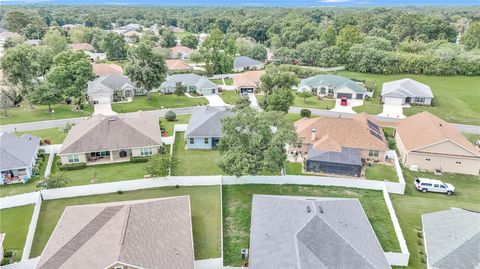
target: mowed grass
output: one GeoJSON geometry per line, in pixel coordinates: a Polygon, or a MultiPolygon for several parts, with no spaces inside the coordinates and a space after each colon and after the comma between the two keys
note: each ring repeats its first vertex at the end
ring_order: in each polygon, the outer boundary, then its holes
{"type": "Polygon", "coordinates": [[[480,140],[480,135],[476,134],[462,133],[470,142],[475,143],[475,142],[480,140]]]}
{"type": "Polygon", "coordinates": [[[395,169],[393,165],[389,165],[383,164],[372,163],[371,166],[366,165],[365,177],[370,180],[384,181],[384,180],[393,182],[397,182],[399,181],[395,169]]]}
{"type": "Polygon", "coordinates": [[[3,243],[4,251],[11,250],[16,251],[15,261],[20,261],[23,251],[24,246],[32,216],[34,207],[33,205],[28,205],[24,206],[9,208],[0,210],[0,233],[6,233],[5,240],[3,243]]]}
{"type": "Polygon", "coordinates": [[[34,106],[34,109],[30,110],[28,104],[23,103],[21,107],[17,108],[9,109],[6,117],[2,114],[0,117],[0,124],[4,125],[38,121],[55,120],[69,118],[73,118],[89,116],[93,113],[93,106],[86,105],[83,111],[74,111],[72,106],[61,104],[51,106],[54,112],[50,113],[48,111],[48,106],[34,106]]]}
{"type": "Polygon", "coordinates": [[[173,155],[177,162],[176,168],[172,170],[172,175],[177,176],[199,176],[216,175],[220,175],[224,174],[223,172],[217,164],[220,159],[220,154],[218,150],[186,150],[185,148],[184,131],[176,133],[173,155]]]}
{"type": "Polygon", "coordinates": [[[24,132],[18,132],[14,133],[15,135],[20,136],[26,133],[39,137],[42,141],[46,139],[50,140],[52,145],[53,144],[62,144],[65,139],[67,135],[67,133],[61,128],[48,128],[50,129],[45,129],[35,130],[24,132]]]}
{"type": "Polygon", "coordinates": [[[423,239],[419,238],[417,231],[422,231],[421,214],[450,209],[453,207],[469,209],[479,211],[480,209],[480,177],[456,174],[445,174],[440,176],[425,172],[413,172],[407,169],[402,169],[407,183],[406,188],[405,195],[391,195],[391,198],[410,252],[409,268],[418,269],[426,268],[426,264],[421,261],[424,259],[424,245],[423,239]],[[413,183],[416,177],[423,177],[441,180],[444,182],[453,184],[456,190],[455,194],[451,196],[435,193],[423,193],[418,191],[414,188],[413,183]]]}
{"type": "Polygon", "coordinates": [[[303,175],[302,163],[298,162],[286,162],[285,165],[285,171],[286,175],[303,175]]]}
{"type": "Polygon", "coordinates": [[[223,79],[210,79],[211,82],[217,85],[223,85],[224,84],[222,80],[223,79]]]}
{"type": "Polygon", "coordinates": [[[249,241],[251,217],[251,207],[253,194],[282,195],[312,196],[317,197],[334,197],[355,198],[359,199],[372,226],[381,244],[384,251],[399,251],[400,249],[388,211],[384,201],[382,191],[377,191],[347,188],[314,186],[290,185],[253,185],[227,185],[223,186],[223,221],[224,243],[224,265],[229,266],[239,266],[244,265],[240,255],[241,248],[249,248],[249,241]]]}
{"type": "Polygon", "coordinates": [[[166,117],[161,117],[159,118],[161,127],[165,129],[168,134],[168,136],[172,136],[174,132],[174,125],[177,124],[186,124],[188,123],[191,116],[190,114],[185,114],[187,115],[178,115],[176,116],[176,120],[172,121],[169,121],[164,118],[166,117]]]}
{"type": "Polygon", "coordinates": [[[365,112],[375,115],[381,113],[383,108],[379,101],[379,95],[381,94],[382,84],[389,81],[405,78],[410,78],[430,86],[434,96],[434,107],[414,106],[410,108],[404,108],[404,115],[409,116],[424,111],[428,111],[445,120],[450,122],[476,125],[480,125],[480,77],[476,76],[433,76],[406,74],[400,75],[383,75],[353,72],[341,71],[336,74],[351,78],[371,80],[375,81],[375,90],[374,97],[369,100],[362,106],[353,108],[357,112],[365,112]]]}
{"type": "Polygon", "coordinates": [[[151,99],[148,99],[147,96],[135,96],[132,102],[122,103],[112,103],[112,110],[119,113],[131,112],[135,112],[139,110],[147,111],[148,110],[155,110],[163,108],[170,108],[193,107],[199,105],[204,105],[208,103],[206,99],[202,97],[198,98],[190,98],[186,96],[178,96],[174,94],[165,95],[158,93],[151,93],[151,99]]]}
{"type": "Polygon", "coordinates": [[[65,199],[49,200],[43,202],[40,213],[30,257],[33,258],[39,256],[42,252],[47,242],[63,212],[66,206],[134,200],[189,195],[190,197],[195,255],[195,259],[200,259],[217,258],[221,256],[220,249],[221,243],[221,218],[220,214],[221,210],[220,191],[220,186],[197,186],[195,187],[167,187],[125,192],[121,194],[116,193],[90,196],[78,197],[65,199]]]}
{"type": "Polygon", "coordinates": [[[329,99],[320,99],[316,96],[313,96],[305,99],[295,94],[295,98],[293,106],[296,107],[309,108],[324,109],[328,110],[334,108],[335,106],[335,100],[329,99]]]}
{"type": "Polygon", "coordinates": [[[235,91],[230,91],[224,90],[220,96],[223,100],[225,103],[229,104],[234,105],[239,101],[241,100],[242,96],[235,91]]]}

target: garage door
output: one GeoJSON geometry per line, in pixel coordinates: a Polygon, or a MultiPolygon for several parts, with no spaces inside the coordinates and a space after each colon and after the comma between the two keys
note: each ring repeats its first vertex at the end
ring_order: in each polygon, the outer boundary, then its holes
{"type": "Polygon", "coordinates": [[[402,105],[403,100],[402,98],[386,97],[385,96],[385,100],[384,103],[388,105],[402,105]]]}
{"type": "Polygon", "coordinates": [[[99,96],[96,98],[95,99],[99,104],[110,103],[110,97],[103,96],[99,96]]]}
{"type": "Polygon", "coordinates": [[[356,99],[362,100],[364,96],[362,95],[364,94],[358,93],[356,95],[356,99]]]}
{"type": "Polygon", "coordinates": [[[337,98],[341,98],[345,97],[349,99],[352,99],[352,94],[350,93],[337,93],[337,98]]]}
{"type": "Polygon", "coordinates": [[[242,94],[249,93],[253,93],[254,91],[254,89],[252,88],[241,88],[241,92],[242,94]]]}

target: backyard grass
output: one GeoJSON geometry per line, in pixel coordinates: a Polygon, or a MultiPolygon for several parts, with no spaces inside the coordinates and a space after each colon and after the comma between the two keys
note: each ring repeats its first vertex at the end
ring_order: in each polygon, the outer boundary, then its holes
{"type": "Polygon", "coordinates": [[[224,80],[226,85],[229,86],[233,85],[233,79],[231,78],[225,78],[224,80]]]}
{"type": "Polygon", "coordinates": [[[331,99],[319,99],[315,96],[311,97],[305,99],[297,95],[295,95],[295,98],[293,106],[296,107],[308,108],[327,109],[325,110],[331,109],[335,107],[335,101],[331,99]]]}
{"type": "Polygon", "coordinates": [[[422,231],[421,214],[450,209],[453,207],[469,209],[479,211],[480,209],[480,177],[455,174],[446,174],[439,176],[431,173],[413,172],[407,169],[403,169],[404,176],[406,180],[406,188],[405,195],[391,195],[391,198],[410,252],[410,259],[408,268],[419,269],[426,268],[426,264],[422,262],[424,255],[423,239],[419,238],[417,231],[422,231]],[[426,177],[441,180],[444,182],[453,184],[456,190],[455,194],[451,196],[435,193],[424,193],[417,191],[412,184],[416,177],[426,177]]]}
{"type": "Polygon", "coordinates": [[[211,82],[217,85],[223,85],[223,83],[222,79],[209,79],[211,82]]]}
{"type": "Polygon", "coordinates": [[[357,112],[365,112],[375,115],[381,113],[383,109],[379,101],[379,96],[381,92],[382,84],[389,81],[405,78],[410,78],[426,84],[431,87],[434,97],[434,107],[414,106],[410,108],[404,108],[404,115],[409,116],[424,111],[428,111],[447,121],[456,123],[480,125],[480,94],[478,94],[480,90],[479,76],[433,76],[406,74],[402,75],[383,75],[341,71],[337,74],[351,78],[371,80],[375,81],[375,90],[374,97],[367,100],[363,106],[353,108],[357,112]]]}
{"type": "Polygon", "coordinates": [[[184,131],[176,133],[173,155],[177,162],[176,168],[172,170],[172,175],[177,176],[197,176],[216,175],[220,175],[224,174],[223,172],[217,164],[220,159],[220,155],[218,150],[185,150],[184,131]]]}
{"type": "Polygon", "coordinates": [[[173,135],[174,131],[174,125],[177,124],[186,124],[188,123],[191,116],[190,114],[185,114],[187,115],[177,115],[176,120],[174,121],[168,121],[163,117],[161,117],[159,118],[161,127],[165,129],[169,136],[173,135]]]}
{"type": "Polygon", "coordinates": [[[69,118],[73,118],[89,116],[93,111],[93,107],[87,105],[83,111],[73,111],[72,106],[60,104],[58,105],[53,105],[52,108],[54,112],[50,113],[48,111],[48,106],[35,106],[34,109],[30,110],[28,104],[22,104],[21,107],[8,110],[8,116],[0,116],[0,125],[14,124],[28,122],[42,121],[51,120],[55,120],[69,118]]]}
{"type": "Polygon", "coordinates": [[[394,182],[398,182],[399,180],[394,167],[395,166],[389,165],[372,163],[371,166],[367,165],[366,166],[365,177],[370,180],[372,180],[385,181],[383,180],[394,182]]]}
{"type": "Polygon", "coordinates": [[[479,140],[480,140],[480,135],[475,134],[463,133],[462,133],[470,142],[474,143],[479,140]]]}
{"type": "Polygon", "coordinates": [[[223,100],[225,103],[229,104],[234,105],[239,101],[240,101],[242,97],[235,91],[230,91],[224,90],[220,96],[223,100]]]}
{"type": "Polygon", "coordinates": [[[286,162],[285,165],[285,171],[286,175],[303,175],[302,170],[302,163],[298,162],[286,162]]]}
{"type": "Polygon", "coordinates": [[[241,248],[249,248],[249,242],[252,196],[255,194],[284,195],[315,196],[318,197],[334,197],[357,198],[359,199],[370,222],[381,244],[384,251],[400,251],[400,249],[388,211],[381,191],[366,190],[347,188],[315,186],[287,185],[224,185],[222,195],[223,201],[224,260],[224,265],[229,266],[242,266],[243,262],[240,255],[241,248]]]}
{"type": "Polygon", "coordinates": [[[32,216],[34,205],[28,205],[24,206],[16,207],[5,209],[0,210],[0,233],[6,233],[5,240],[3,243],[4,251],[11,250],[16,251],[15,261],[20,261],[23,251],[24,246],[32,216]]]}
{"type": "Polygon", "coordinates": [[[140,96],[134,97],[133,102],[121,103],[112,103],[112,110],[119,113],[130,112],[135,112],[139,110],[147,111],[148,110],[155,110],[163,108],[172,108],[189,107],[193,107],[199,105],[204,105],[208,103],[206,99],[202,97],[198,98],[190,98],[186,96],[178,96],[174,94],[165,95],[158,93],[151,93],[151,97],[150,101],[146,96],[140,96]]]}
{"type": "Polygon", "coordinates": [[[221,218],[220,214],[221,210],[220,191],[220,186],[197,186],[195,187],[167,187],[125,192],[121,194],[116,193],[45,201],[42,204],[31,254],[31,258],[36,257],[40,255],[63,212],[66,206],[121,201],[177,196],[186,195],[190,196],[195,254],[195,259],[201,259],[216,258],[221,256],[220,250],[221,242],[221,218]]]}
{"type": "Polygon", "coordinates": [[[50,140],[52,145],[53,144],[62,144],[66,137],[67,133],[66,134],[62,128],[48,128],[50,129],[45,129],[35,130],[24,132],[18,132],[14,133],[15,135],[20,136],[26,133],[36,136],[41,138],[42,141],[46,139],[50,140]]]}

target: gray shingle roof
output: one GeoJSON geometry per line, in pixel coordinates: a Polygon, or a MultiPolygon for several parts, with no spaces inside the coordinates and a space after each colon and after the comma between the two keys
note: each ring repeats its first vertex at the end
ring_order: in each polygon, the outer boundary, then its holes
{"type": "Polygon", "coordinates": [[[239,56],[234,59],[234,69],[260,65],[263,63],[259,61],[246,56],[239,56]]]}
{"type": "Polygon", "coordinates": [[[366,88],[358,84],[354,81],[350,79],[337,75],[317,75],[301,80],[299,88],[303,86],[314,87],[327,86],[333,88],[334,92],[338,89],[346,87],[357,93],[363,93],[367,92],[366,88]]]}
{"type": "Polygon", "coordinates": [[[100,93],[109,93],[113,94],[114,90],[122,89],[126,87],[131,87],[136,88],[135,83],[130,80],[127,76],[123,75],[110,75],[106,76],[101,76],[92,81],[88,82],[88,95],[100,93]]]}
{"type": "Polygon", "coordinates": [[[463,269],[467,269],[480,268],[480,213],[454,208],[453,209],[425,214],[422,215],[422,219],[426,252],[428,263],[431,268],[444,269],[450,268],[463,269]]]}
{"type": "Polygon", "coordinates": [[[49,240],[36,267],[40,269],[89,268],[108,268],[113,264],[121,263],[141,268],[158,269],[168,268],[189,269],[194,269],[194,257],[190,205],[189,196],[99,204],[66,207],[64,212],[49,240]]]}
{"type": "Polygon", "coordinates": [[[309,197],[279,196],[253,195],[251,227],[249,269],[312,269],[337,268],[390,268],[378,241],[358,199],[348,199],[309,197]]]}
{"type": "Polygon", "coordinates": [[[190,118],[185,134],[186,137],[223,137],[222,126],[222,119],[233,114],[224,107],[218,107],[206,106],[204,107],[197,108],[190,118]]]}
{"type": "Polygon", "coordinates": [[[194,74],[177,74],[169,76],[166,77],[166,81],[161,84],[161,87],[175,87],[177,82],[181,82],[183,85],[194,86],[198,89],[206,89],[217,88],[218,86],[213,83],[205,77],[194,74]]]}
{"type": "Polygon", "coordinates": [[[404,78],[406,79],[402,79],[384,83],[382,87],[382,96],[393,97],[428,97],[433,98],[433,94],[430,87],[427,85],[414,80],[409,78],[404,78]]]}
{"type": "Polygon", "coordinates": [[[9,169],[18,168],[29,167],[32,163],[36,155],[40,142],[40,138],[33,136],[29,134],[25,134],[20,137],[4,132],[5,133],[0,133],[0,170],[5,170],[9,169]]]}

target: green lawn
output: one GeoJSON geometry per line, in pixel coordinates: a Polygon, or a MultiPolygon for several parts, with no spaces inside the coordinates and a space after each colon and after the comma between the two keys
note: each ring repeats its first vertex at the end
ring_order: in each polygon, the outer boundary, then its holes
{"type": "Polygon", "coordinates": [[[0,117],[0,124],[3,125],[38,121],[53,120],[69,118],[73,118],[89,116],[93,112],[93,108],[87,105],[84,111],[72,111],[73,106],[65,105],[56,105],[52,106],[54,113],[48,113],[48,106],[35,106],[33,110],[30,110],[28,104],[23,104],[21,108],[8,109],[8,116],[4,117],[3,114],[0,117]]]}
{"type": "Polygon", "coordinates": [[[385,251],[400,251],[400,249],[387,208],[384,201],[382,192],[378,191],[333,187],[292,185],[225,185],[223,188],[223,220],[224,242],[224,265],[229,266],[239,266],[243,265],[240,255],[240,249],[249,247],[249,242],[252,194],[287,195],[357,198],[360,200],[365,211],[382,246],[385,251]]]}
{"type": "Polygon", "coordinates": [[[302,170],[302,163],[298,162],[286,162],[285,165],[285,169],[286,175],[303,175],[302,170]]]}
{"type": "Polygon", "coordinates": [[[23,206],[5,209],[0,210],[0,233],[4,233],[6,234],[4,243],[3,244],[5,251],[10,250],[16,251],[16,255],[15,260],[20,261],[23,251],[24,246],[32,216],[34,207],[33,205],[27,205],[23,206]]]}
{"type": "Polygon", "coordinates": [[[305,99],[297,95],[295,95],[295,98],[293,106],[296,107],[308,108],[327,109],[331,109],[335,107],[335,101],[330,99],[319,99],[315,96],[311,97],[305,99]]]}
{"type": "MultiPolygon", "coordinates": [[[[301,114],[291,113],[287,113],[285,116],[287,120],[288,121],[292,123],[293,123],[302,118],[300,115],[301,114]]],[[[315,118],[319,116],[317,116],[313,115],[309,118],[315,118]]]]}
{"type": "Polygon", "coordinates": [[[186,31],[182,32],[174,32],[174,33],[177,38],[181,39],[186,36],[193,35],[193,33],[186,31]]]}
{"type": "Polygon", "coordinates": [[[229,78],[225,78],[224,80],[226,85],[229,86],[233,85],[233,79],[229,78]]]}
{"type": "Polygon", "coordinates": [[[474,143],[478,140],[480,140],[480,135],[475,134],[463,133],[463,134],[470,142],[474,143]]]}
{"type": "Polygon", "coordinates": [[[178,96],[174,94],[165,95],[158,93],[152,93],[150,101],[146,96],[140,96],[134,97],[133,102],[123,103],[113,103],[112,106],[113,111],[120,113],[129,112],[135,112],[139,110],[147,111],[148,110],[154,110],[161,109],[162,107],[167,108],[193,107],[199,105],[204,105],[209,102],[203,97],[199,98],[190,98],[186,96],[178,96]]]}
{"type": "Polygon", "coordinates": [[[60,128],[48,128],[50,129],[45,129],[35,130],[24,132],[20,132],[14,133],[18,136],[20,136],[26,133],[28,133],[35,136],[40,137],[42,141],[46,139],[50,140],[52,144],[62,144],[67,134],[60,128]]]}
{"type": "Polygon", "coordinates": [[[121,194],[116,193],[54,200],[43,201],[37,226],[31,254],[31,258],[35,257],[40,255],[66,206],[97,203],[132,200],[189,195],[190,197],[193,228],[193,234],[195,253],[195,259],[201,259],[216,258],[221,256],[220,249],[221,244],[220,235],[221,223],[220,208],[221,204],[220,197],[220,186],[198,186],[194,187],[167,187],[125,192],[121,194]]]}
{"type": "Polygon", "coordinates": [[[419,245],[418,241],[423,242],[418,236],[417,231],[422,231],[421,214],[448,209],[454,207],[476,210],[480,210],[480,177],[455,174],[446,174],[438,176],[431,173],[413,172],[407,169],[402,169],[407,183],[406,188],[405,195],[391,195],[392,200],[410,252],[410,262],[408,268],[419,269],[426,268],[426,264],[421,262],[424,250],[423,245],[419,245]],[[451,196],[435,193],[423,193],[418,191],[414,188],[413,183],[416,177],[426,177],[441,180],[444,182],[453,184],[456,189],[456,193],[451,196]]]}
{"type": "Polygon", "coordinates": [[[404,110],[404,114],[408,116],[424,111],[428,111],[447,121],[451,122],[467,124],[480,125],[480,94],[478,94],[480,90],[479,77],[471,76],[437,76],[415,75],[382,75],[342,71],[337,73],[340,75],[352,78],[371,80],[375,81],[375,90],[374,97],[364,103],[365,105],[353,108],[357,112],[366,112],[370,114],[378,114],[382,112],[382,106],[379,102],[379,96],[383,83],[390,81],[408,77],[426,84],[430,86],[434,95],[434,107],[413,106],[404,110]]]}
{"type": "Polygon", "coordinates": [[[235,91],[230,91],[224,90],[220,96],[223,100],[225,103],[229,104],[234,105],[239,101],[240,101],[242,97],[235,91]]]}
{"type": "Polygon", "coordinates": [[[394,167],[393,165],[389,165],[372,163],[371,166],[366,165],[366,178],[370,180],[374,180],[383,181],[385,180],[393,182],[398,182],[399,180],[394,167]]]}
{"type": "Polygon", "coordinates": [[[177,115],[176,120],[174,121],[168,121],[163,117],[161,117],[159,118],[161,127],[165,128],[169,136],[173,135],[174,129],[174,125],[177,124],[186,124],[188,123],[191,116],[192,115],[188,114],[186,115],[177,115]]]}
{"type": "Polygon", "coordinates": [[[173,154],[177,162],[176,168],[172,171],[172,175],[179,176],[193,176],[220,175],[224,174],[217,164],[220,159],[220,155],[218,150],[186,150],[185,147],[184,136],[184,132],[177,132],[176,135],[173,154]]]}
{"type": "Polygon", "coordinates": [[[223,85],[223,83],[222,79],[209,79],[211,82],[217,85],[223,85]]]}

